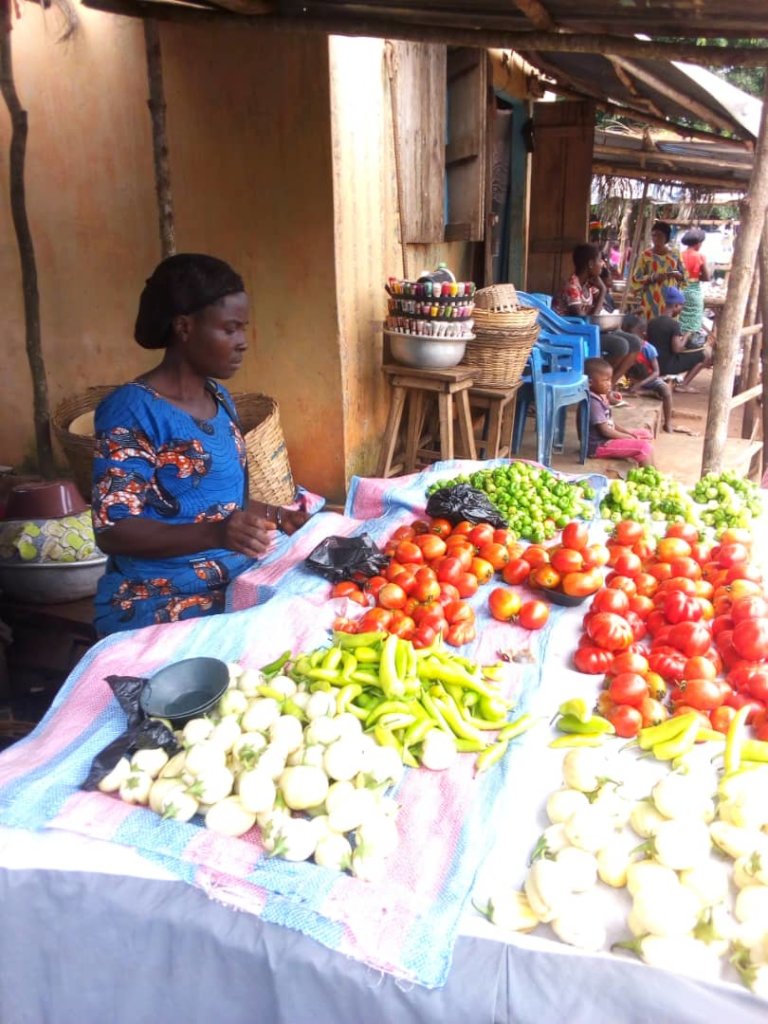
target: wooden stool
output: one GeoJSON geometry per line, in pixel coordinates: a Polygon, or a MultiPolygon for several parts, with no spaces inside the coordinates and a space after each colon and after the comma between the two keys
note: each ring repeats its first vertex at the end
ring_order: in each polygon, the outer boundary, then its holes
{"type": "Polygon", "coordinates": [[[469,398],[471,409],[480,409],[484,414],[484,423],[480,436],[475,439],[479,457],[485,459],[503,458],[509,456],[511,449],[511,441],[516,405],[516,395],[523,382],[519,381],[515,384],[505,388],[474,386],[469,390],[469,398]]]}
{"type": "Polygon", "coordinates": [[[468,367],[458,367],[443,369],[418,369],[389,363],[382,368],[392,387],[391,403],[377,473],[379,477],[395,476],[400,468],[407,473],[415,471],[418,459],[454,459],[453,401],[455,395],[460,437],[465,457],[474,460],[476,455],[469,401],[469,389],[473,386],[472,369],[468,367]],[[440,440],[439,450],[421,447],[422,433],[425,415],[425,399],[435,394],[438,400],[440,440]],[[394,464],[396,449],[407,398],[409,404],[404,458],[402,464],[394,464]]]}

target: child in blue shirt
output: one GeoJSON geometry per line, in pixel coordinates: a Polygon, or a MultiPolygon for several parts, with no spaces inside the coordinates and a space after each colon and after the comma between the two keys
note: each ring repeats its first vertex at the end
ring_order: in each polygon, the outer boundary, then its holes
{"type": "Polygon", "coordinates": [[[646,321],[644,317],[628,313],[622,321],[622,330],[634,334],[643,341],[637,360],[626,372],[632,382],[628,394],[649,394],[662,401],[663,421],[663,431],[673,433],[672,418],[672,391],[668,384],[661,378],[657,350],[652,344],[645,339],[646,321]]]}

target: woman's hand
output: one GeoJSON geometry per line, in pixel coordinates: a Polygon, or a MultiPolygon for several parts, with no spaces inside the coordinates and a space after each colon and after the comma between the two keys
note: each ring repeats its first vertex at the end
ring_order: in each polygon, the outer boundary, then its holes
{"type": "Polygon", "coordinates": [[[280,523],[282,530],[285,534],[290,536],[303,526],[311,516],[302,508],[298,509],[292,509],[280,508],[280,523]]]}
{"type": "Polygon", "coordinates": [[[262,555],[269,549],[271,534],[275,529],[275,524],[265,519],[249,506],[244,510],[237,510],[221,523],[223,537],[221,546],[256,559],[262,555]]]}

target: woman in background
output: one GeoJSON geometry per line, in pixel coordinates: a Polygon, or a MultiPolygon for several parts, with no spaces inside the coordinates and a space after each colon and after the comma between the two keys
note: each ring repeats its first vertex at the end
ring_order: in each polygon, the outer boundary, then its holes
{"type": "Polygon", "coordinates": [[[706,234],[701,228],[694,228],[687,231],[682,237],[681,242],[686,247],[682,254],[682,259],[688,279],[688,286],[684,289],[685,303],[678,319],[685,336],[687,347],[700,347],[704,342],[702,331],[704,304],[701,283],[711,280],[711,271],[701,250],[706,234]]]}
{"type": "Polygon", "coordinates": [[[683,287],[687,280],[684,267],[677,249],[670,246],[671,226],[665,222],[656,220],[651,229],[652,245],[640,254],[631,279],[631,286],[640,293],[642,312],[647,321],[661,314],[664,307],[664,287],[669,286],[683,287]]]}

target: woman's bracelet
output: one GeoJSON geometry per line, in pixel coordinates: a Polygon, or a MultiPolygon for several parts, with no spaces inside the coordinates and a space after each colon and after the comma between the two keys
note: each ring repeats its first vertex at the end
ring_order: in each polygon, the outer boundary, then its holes
{"type": "Polygon", "coordinates": [[[278,506],[275,506],[275,525],[279,531],[283,532],[283,521],[282,508],[278,506]]]}

